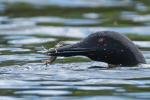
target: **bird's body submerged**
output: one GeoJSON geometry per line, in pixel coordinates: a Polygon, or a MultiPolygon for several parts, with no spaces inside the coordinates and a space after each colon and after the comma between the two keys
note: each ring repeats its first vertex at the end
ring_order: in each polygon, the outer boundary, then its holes
{"type": "Polygon", "coordinates": [[[71,45],[64,46],[57,49],[57,53],[56,50],[51,50],[48,54],[51,56],[62,56],[66,57],[79,55],[84,56],[86,56],[93,60],[98,61],[107,62],[108,64],[119,65],[128,66],[132,66],[136,65],[140,63],[145,63],[145,60],[142,54],[139,50],[128,38],[121,34],[115,32],[109,31],[104,31],[100,32],[97,32],[88,36],[88,37],[84,39],[78,43],[71,45]]]}

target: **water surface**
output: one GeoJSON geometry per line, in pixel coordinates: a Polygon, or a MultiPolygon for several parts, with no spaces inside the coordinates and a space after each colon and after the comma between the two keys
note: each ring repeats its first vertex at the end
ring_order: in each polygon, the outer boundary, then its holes
{"type": "Polygon", "coordinates": [[[42,100],[52,99],[57,100],[96,100],[100,99],[113,100],[149,100],[150,98],[150,23],[150,2],[145,0],[91,0],[93,1],[85,0],[77,0],[73,3],[69,0],[45,0],[42,2],[35,0],[22,0],[31,3],[29,4],[24,3],[14,4],[10,4],[10,2],[14,2],[19,0],[8,0],[9,4],[8,5],[5,0],[0,5],[0,100],[42,100]],[[107,63],[101,62],[96,62],[84,57],[76,56],[78,57],[62,58],[64,57],[59,58],[51,65],[46,66],[43,62],[48,58],[43,52],[43,46],[46,48],[53,48],[59,41],[63,41],[67,43],[75,43],[92,33],[98,31],[103,31],[105,30],[115,31],[126,35],[139,47],[145,58],[147,63],[137,66],[131,68],[131,66],[112,68],[107,69],[107,63]]]}

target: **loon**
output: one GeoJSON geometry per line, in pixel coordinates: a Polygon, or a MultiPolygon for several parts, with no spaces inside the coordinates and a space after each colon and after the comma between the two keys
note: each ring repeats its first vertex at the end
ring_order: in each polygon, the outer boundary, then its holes
{"type": "Polygon", "coordinates": [[[135,44],[125,36],[119,33],[111,31],[99,31],[101,32],[97,32],[90,35],[84,39],[77,43],[68,45],[62,46],[58,48],[50,50],[48,53],[49,56],[53,57],[60,56],[65,57],[76,56],[80,55],[81,56],[85,56],[91,59],[91,60],[105,62],[111,65],[126,66],[134,66],[142,63],[146,63],[146,62],[143,55],[142,54],[135,44]]]}

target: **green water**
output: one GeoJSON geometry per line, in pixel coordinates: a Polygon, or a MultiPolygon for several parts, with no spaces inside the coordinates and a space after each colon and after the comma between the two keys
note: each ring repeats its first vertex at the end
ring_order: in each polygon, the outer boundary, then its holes
{"type": "Polygon", "coordinates": [[[112,100],[150,100],[150,28],[150,0],[77,0],[73,1],[69,0],[45,0],[41,1],[35,0],[24,0],[31,3],[16,3],[9,1],[0,2],[0,100],[47,100],[51,99],[58,100],[97,100],[101,99],[112,100]],[[147,63],[137,66],[131,68],[130,66],[107,69],[107,63],[90,61],[90,59],[81,56],[66,58],[59,58],[51,65],[45,66],[43,62],[49,58],[44,53],[43,46],[46,48],[53,48],[59,41],[63,41],[66,43],[75,43],[92,33],[98,31],[103,31],[108,30],[119,32],[126,35],[139,47],[145,58],[147,63]]]}

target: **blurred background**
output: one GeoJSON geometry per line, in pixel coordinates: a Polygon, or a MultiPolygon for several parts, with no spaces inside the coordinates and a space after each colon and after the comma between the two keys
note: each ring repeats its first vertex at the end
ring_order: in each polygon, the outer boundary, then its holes
{"type": "Polygon", "coordinates": [[[145,26],[145,27],[150,25],[150,19],[149,14],[150,10],[149,5],[150,5],[150,1],[146,0],[75,0],[73,1],[67,0],[19,0],[0,0],[0,9],[1,21],[7,21],[16,23],[14,22],[16,21],[21,23],[22,21],[27,22],[38,25],[55,26],[74,26],[78,27],[80,26],[85,27],[89,26],[92,27],[96,26],[103,27],[130,27],[128,28],[135,26],[145,26]]]}
{"type": "Polygon", "coordinates": [[[144,65],[149,67],[150,61],[150,0],[0,0],[0,100],[39,100],[57,99],[64,100],[96,100],[100,99],[113,100],[150,100],[150,69],[146,67],[141,67],[129,68],[131,67],[116,69],[102,69],[95,67],[95,69],[89,68],[92,66],[104,66],[105,64],[101,62],[94,62],[87,58],[78,56],[77,57],[63,58],[58,58],[52,65],[46,66],[42,62],[49,58],[43,53],[44,51],[43,47],[47,49],[52,48],[60,41],[64,41],[66,43],[75,43],[92,33],[105,30],[114,31],[127,35],[140,49],[148,63],[144,65]]]}

